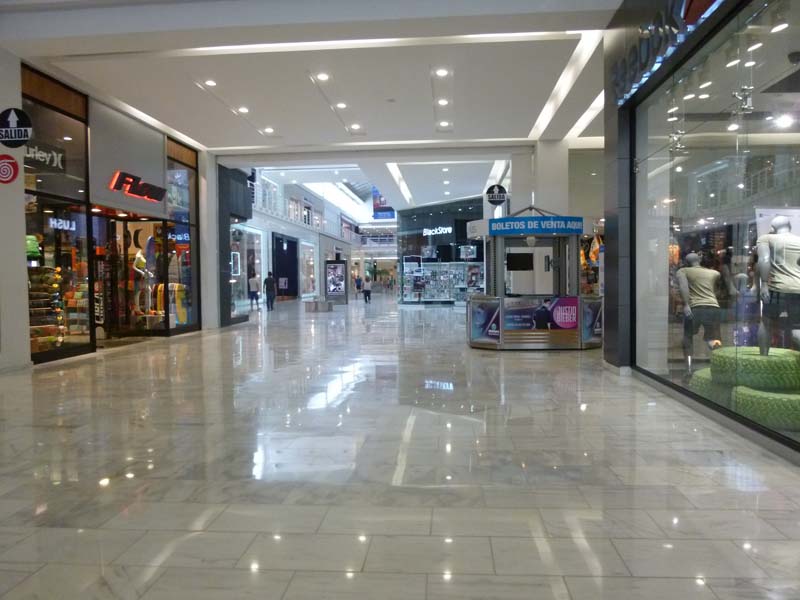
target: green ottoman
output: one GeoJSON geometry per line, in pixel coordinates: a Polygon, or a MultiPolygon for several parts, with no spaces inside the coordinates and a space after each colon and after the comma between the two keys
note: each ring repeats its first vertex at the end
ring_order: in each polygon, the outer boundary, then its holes
{"type": "Polygon", "coordinates": [[[733,392],[732,408],[738,413],[760,424],[770,428],[787,431],[800,431],[800,393],[782,393],[771,391],[762,391],[743,386],[736,386],[733,392]]]}
{"type": "Polygon", "coordinates": [[[730,407],[731,403],[732,386],[725,384],[716,383],[712,379],[711,368],[705,368],[695,372],[690,379],[688,386],[691,391],[705,398],[725,407],[730,407]]]}
{"type": "Polygon", "coordinates": [[[714,383],[748,387],[754,389],[784,392],[800,390],[800,352],[789,349],[772,348],[768,356],[761,356],[758,347],[747,347],[727,347],[714,350],[711,354],[711,372],[714,383]]]}

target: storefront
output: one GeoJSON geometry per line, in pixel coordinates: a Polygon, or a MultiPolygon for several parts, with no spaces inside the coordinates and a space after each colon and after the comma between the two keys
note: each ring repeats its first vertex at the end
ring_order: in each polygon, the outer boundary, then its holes
{"type": "Polygon", "coordinates": [[[800,28],[800,0],[692,3],[686,13],[676,13],[684,3],[656,3],[630,0],[625,2],[612,23],[606,47],[606,118],[607,161],[606,231],[610,233],[606,245],[606,361],[618,366],[631,365],[635,370],[786,445],[800,451],[800,144],[796,138],[800,123],[797,39],[800,28]]]}
{"type": "Polygon", "coordinates": [[[126,116],[32,70],[22,68],[23,108],[34,122],[34,136],[27,145],[25,157],[26,257],[29,285],[30,348],[33,362],[42,362],[88,352],[112,344],[116,340],[192,331],[200,326],[199,265],[192,248],[197,239],[197,152],[126,116]],[[90,127],[92,143],[89,149],[88,136],[90,127]]]}
{"type": "Polygon", "coordinates": [[[484,289],[484,269],[483,244],[469,239],[467,235],[467,222],[482,219],[482,200],[478,199],[468,200],[398,211],[398,223],[397,244],[400,274],[399,279],[399,302],[403,304],[438,303],[450,303],[466,301],[468,295],[484,289]]]}

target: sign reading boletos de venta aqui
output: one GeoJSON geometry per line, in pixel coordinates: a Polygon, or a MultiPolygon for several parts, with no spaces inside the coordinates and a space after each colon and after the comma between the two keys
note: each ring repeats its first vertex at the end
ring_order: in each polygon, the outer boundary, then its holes
{"type": "Polygon", "coordinates": [[[529,217],[509,217],[489,220],[489,236],[540,235],[581,235],[583,231],[583,218],[571,216],[533,216],[529,217]]]}

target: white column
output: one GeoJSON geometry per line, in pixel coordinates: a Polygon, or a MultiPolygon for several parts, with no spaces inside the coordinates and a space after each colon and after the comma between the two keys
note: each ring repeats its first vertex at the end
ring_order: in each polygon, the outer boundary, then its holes
{"type": "MultiPolygon", "coordinates": [[[[31,364],[30,358],[28,296],[25,243],[24,180],[24,146],[16,149],[0,146],[0,155],[9,155],[17,161],[19,173],[15,181],[8,184],[0,184],[0,277],[0,371],[24,367],[31,364]]],[[[17,57],[0,49],[0,111],[9,108],[21,108],[21,85],[20,62],[17,57]]]]}
{"type": "Polygon", "coordinates": [[[562,141],[539,141],[536,148],[534,173],[535,185],[535,207],[559,214],[567,214],[569,210],[569,150],[567,142],[562,141]]]}
{"type": "Polygon", "coordinates": [[[530,206],[532,202],[534,188],[533,167],[533,152],[529,149],[525,149],[511,154],[511,189],[509,190],[511,195],[511,203],[510,212],[513,213],[530,206]]]}
{"type": "Polygon", "coordinates": [[[205,152],[199,152],[199,196],[200,240],[199,247],[201,262],[201,287],[202,325],[204,329],[214,329],[220,327],[220,300],[219,295],[220,283],[219,216],[217,162],[216,157],[212,154],[205,152]]]}

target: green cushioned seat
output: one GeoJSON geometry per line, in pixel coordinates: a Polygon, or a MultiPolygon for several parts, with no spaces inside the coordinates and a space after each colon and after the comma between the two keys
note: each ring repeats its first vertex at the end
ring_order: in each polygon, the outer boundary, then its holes
{"type": "Polygon", "coordinates": [[[789,349],[772,348],[767,356],[762,356],[758,347],[728,347],[715,350],[711,353],[711,370],[713,381],[720,384],[744,386],[755,389],[773,391],[800,391],[800,352],[789,349]]]}
{"type": "Polygon", "coordinates": [[[738,413],[760,424],[773,429],[788,431],[800,431],[800,393],[785,393],[757,390],[744,386],[736,386],[732,394],[733,401],[732,408],[738,413]]]}
{"type": "Polygon", "coordinates": [[[704,398],[726,407],[730,407],[731,403],[732,386],[727,384],[721,384],[713,381],[710,368],[704,368],[693,373],[688,385],[690,390],[704,398]]]}

